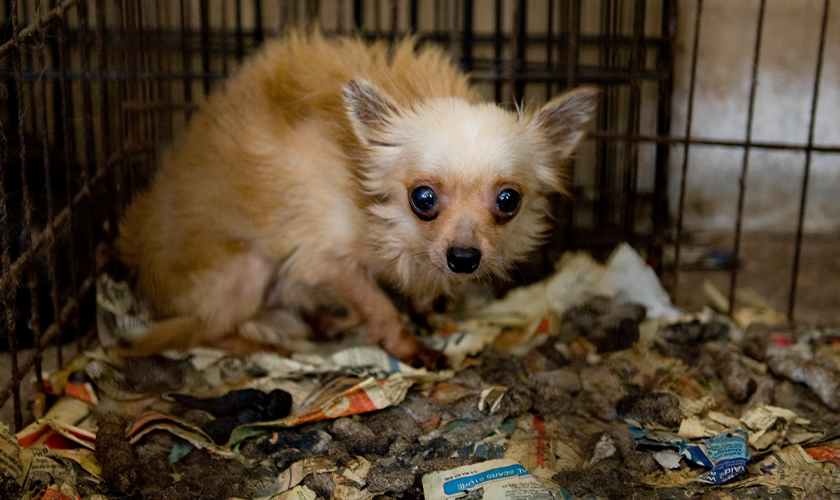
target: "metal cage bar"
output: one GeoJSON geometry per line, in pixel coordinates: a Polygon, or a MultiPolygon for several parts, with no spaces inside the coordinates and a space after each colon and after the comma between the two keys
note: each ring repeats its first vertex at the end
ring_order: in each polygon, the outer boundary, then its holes
{"type": "MultiPolygon", "coordinates": [[[[695,5],[693,38],[692,45],[686,117],[684,137],[692,137],[692,122],[694,110],[694,99],[697,77],[697,66],[701,24],[703,8],[703,0],[697,0],[695,5]]],[[[689,159],[689,153],[692,142],[686,141],[683,147],[683,158],[680,168],[680,179],[677,210],[677,216],[675,226],[675,241],[679,243],[683,240],[683,217],[685,210],[685,205],[689,159]]],[[[679,281],[680,273],[677,271],[682,263],[681,246],[677,244],[674,251],[674,269],[672,287],[675,292],[679,287],[679,281]]]]}
{"type": "Polygon", "coordinates": [[[791,283],[788,296],[787,315],[793,322],[795,309],[801,255],[804,232],[805,215],[808,190],[810,181],[811,163],[814,144],[816,117],[820,93],[820,84],[823,72],[825,51],[830,11],[830,0],[824,0],[817,57],[815,67],[813,88],[810,108],[807,143],[803,168],[803,176],[798,211],[794,250],[791,269],[791,283]]]}
{"type": "MultiPolygon", "coordinates": [[[[761,53],[761,46],[765,16],[766,0],[761,0],[757,16],[758,20],[753,55],[750,91],[748,101],[746,132],[743,148],[743,158],[739,183],[739,188],[734,235],[733,253],[735,261],[739,261],[743,222],[746,187],[752,140],[755,104],[758,81],[759,64],[761,53]]],[[[730,316],[734,311],[738,277],[738,269],[736,265],[730,272],[729,298],[728,299],[730,316]]]]}

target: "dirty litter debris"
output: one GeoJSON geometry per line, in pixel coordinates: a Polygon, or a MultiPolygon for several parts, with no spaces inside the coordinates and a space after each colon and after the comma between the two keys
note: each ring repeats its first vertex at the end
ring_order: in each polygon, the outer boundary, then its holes
{"type": "Polygon", "coordinates": [[[347,340],[319,344],[285,359],[269,352],[240,357],[209,349],[126,360],[110,349],[118,338],[133,339],[152,323],[124,286],[102,275],[98,286],[100,345],[45,379],[56,403],[16,435],[0,424],[0,496],[5,499],[324,499],[494,499],[701,498],[752,499],[837,498],[840,493],[840,331],[807,329],[777,323],[744,322],[746,318],[778,318],[777,314],[741,314],[734,320],[709,309],[691,315],[674,307],[653,273],[631,247],[622,244],[603,265],[584,253],[566,253],[551,277],[473,310],[431,316],[422,327],[432,332],[423,341],[448,356],[449,370],[433,371],[403,365],[378,348],[347,340]]]}

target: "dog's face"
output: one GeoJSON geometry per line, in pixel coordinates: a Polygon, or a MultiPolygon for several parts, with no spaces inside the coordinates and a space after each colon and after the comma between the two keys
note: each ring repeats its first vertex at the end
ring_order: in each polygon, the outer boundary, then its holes
{"type": "Polygon", "coordinates": [[[456,98],[433,99],[407,109],[401,109],[386,95],[370,84],[351,82],[345,86],[345,98],[356,133],[368,150],[370,162],[365,173],[364,185],[371,199],[370,211],[390,228],[382,248],[389,244],[415,259],[425,260],[441,273],[455,281],[491,274],[504,274],[511,265],[532,250],[546,230],[547,193],[565,191],[562,161],[569,156],[582,136],[582,127],[594,109],[596,92],[589,89],[582,89],[557,97],[535,113],[513,113],[489,104],[475,105],[456,98]]]}

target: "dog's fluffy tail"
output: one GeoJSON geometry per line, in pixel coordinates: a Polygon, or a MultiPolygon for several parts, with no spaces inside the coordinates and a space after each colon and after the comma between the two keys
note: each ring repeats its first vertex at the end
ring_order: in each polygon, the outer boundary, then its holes
{"type": "Polygon", "coordinates": [[[268,352],[287,357],[294,353],[288,346],[281,344],[269,343],[251,339],[233,333],[228,335],[218,336],[212,336],[212,341],[207,341],[206,327],[196,316],[179,316],[158,323],[140,339],[127,347],[122,346],[113,348],[115,353],[124,357],[138,357],[154,355],[166,351],[184,352],[194,347],[203,346],[227,351],[236,355],[246,356],[258,352],[268,352]]]}
{"type": "Polygon", "coordinates": [[[203,327],[200,320],[194,316],[178,316],[158,323],[152,328],[140,339],[128,347],[116,347],[115,351],[120,355],[132,357],[147,356],[169,350],[173,350],[183,352],[194,346],[192,340],[199,337],[198,333],[203,327]]]}

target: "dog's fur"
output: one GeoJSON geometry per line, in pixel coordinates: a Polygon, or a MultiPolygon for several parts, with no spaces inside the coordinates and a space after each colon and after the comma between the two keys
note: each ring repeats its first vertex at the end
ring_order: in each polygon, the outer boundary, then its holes
{"type": "Polygon", "coordinates": [[[418,48],[411,38],[390,47],[383,43],[367,44],[355,38],[328,39],[318,33],[298,33],[268,44],[205,102],[188,124],[185,136],[169,153],[149,190],[136,197],[120,226],[118,253],[134,276],[137,291],[159,317],[172,318],[134,347],[141,352],[219,343],[245,322],[269,311],[295,316],[313,312],[313,304],[340,303],[365,327],[367,338],[401,359],[428,361],[428,353],[402,326],[400,315],[380,285],[407,297],[416,311],[428,311],[437,295],[453,293],[467,279],[501,273],[535,247],[546,228],[547,193],[565,191],[562,162],[572,153],[595,106],[596,92],[583,88],[559,96],[538,110],[511,112],[481,101],[440,49],[418,48]],[[432,187],[438,199],[433,220],[423,220],[411,210],[410,195],[417,186],[432,187]],[[446,254],[452,247],[478,249],[482,258],[473,273],[451,271],[446,254]],[[511,188],[521,194],[520,210],[512,218],[499,212],[496,201],[500,191],[511,188]]]}

